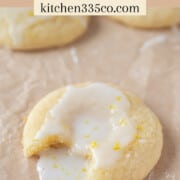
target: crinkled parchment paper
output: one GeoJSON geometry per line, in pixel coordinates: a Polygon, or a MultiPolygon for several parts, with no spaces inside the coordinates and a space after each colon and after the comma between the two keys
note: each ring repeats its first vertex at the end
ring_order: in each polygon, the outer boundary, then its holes
{"type": "Polygon", "coordinates": [[[38,180],[36,169],[36,158],[27,159],[23,156],[21,140],[25,117],[38,100],[51,91],[68,84],[89,81],[100,81],[114,83],[122,87],[139,95],[152,109],[158,116],[163,126],[164,136],[164,146],[161,158],[157,165],[147,178],[150,180],[180,180],[180,173],[179,169],[180,165],[180,108],[180,30],[176,27],[166,30],[149,31],[130,28],[124,26],[105,18],[94,18],[87,34],[77,42],[66,47],[34,52],[15,52],[2,48],[0,50],[0,180],[38,180]]]}

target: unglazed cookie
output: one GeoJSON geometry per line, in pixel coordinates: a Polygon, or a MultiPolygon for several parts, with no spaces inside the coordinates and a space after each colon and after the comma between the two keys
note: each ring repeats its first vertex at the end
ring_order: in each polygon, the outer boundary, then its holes
{"type": "Polygon", "coordinates": [[[142,28],[159,28],[170,27],[172,26],[180,23],[180,8],[151,8],[153,9],[148,9],[147,14],[146,16],[111,16],[111,18],[112,18],[127,25],[142,28]]]}
{"type": "Polygon", "coordinates": [[[42,99],[33,109],[29,115],[23,133],[23,140],[24,152],[26,156],[39,155],[40,157],[37,164],[37,170],[41,180],[57,179],[76,180],[76,179],[83,180],[141,180],[147,175],[157,162],[160,156],[163,142],[162,137],[162,131],[161,126],[157,118],[151,110],[145,106],[141,100],[132,94],[125,92],[113,86],[101,83],[92,83],[75,86],[70,86],[54,91],[42,99]]]}
{"type": "Polygon", "coordinates": [[[21,50],[45,48],[57,46],[62,46],[72,42],[78,38],[87,30],[89,19],[89,17],[81,16],[33,16],[33,11],[29,8],[0,8],[0,44],[7,47],[14,49],[21,49],[21,50]]]}

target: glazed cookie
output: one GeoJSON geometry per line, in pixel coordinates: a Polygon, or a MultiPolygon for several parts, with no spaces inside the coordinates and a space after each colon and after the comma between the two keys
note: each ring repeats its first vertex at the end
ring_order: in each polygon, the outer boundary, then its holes
{"type": "Polygon", "coordinates": [[[77,86],[69,86],[65,88],[54,91],[41,100],[33,109],[29,115],[23,133],[23,140],[24,152],[26,156],[38,155],[40,157],[37,164],[37,170],[41,180],[57,179],[76,180],[141,180],[147,175],[157,162],[160,156],[163,142],[161,126],[158,119],[150,109],[146,107],[140,99],[129,93],[120,90],[113,86],[102,83],[90,83],[77,86]]]}
{"type": "Polygon", "coordinates": [[[142,28],[159,28],[170,27],[172,26],[180,23],[180,8],[152,8],[154,9],[149,9],[146,16],[114,16],[110,17],[112,18],[127,25],[142,28]]]}
{"type": "Polygon", "coordinates": [[[29,8],[0,8],[0,44],[7,47],[14,49],[19,49],[21,50],[45,48],[57,46],[62,46],[72,42],[78,38],[86,31],[88,27],[89,17],[81,16],[33,16],[33,11],[29,8]]]}

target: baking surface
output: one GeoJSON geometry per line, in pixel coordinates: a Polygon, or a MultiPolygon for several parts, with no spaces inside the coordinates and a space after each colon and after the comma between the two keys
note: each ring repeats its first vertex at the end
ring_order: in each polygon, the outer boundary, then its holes
{"type": "Polygon", "coordinates": [[[77,83],[87,81],[100,81],[113,83],[138,95],[145,101],[158,116],[163,126],[164,138],[164,145],[161,159],[157,165],[147,178],[147,180],[180,180],[180,174],[179,170],[180,162],[180,118],[179,120],[180,107],[180,28],[176,27],[168,30],[147,31],[129,28],[121,25],[106,18],[94,18],[86,35],[77,42],[66,47],[34,52],[12,52],[6,49],[0,48],[0,180],[38,180],[36,169],[36,162],[37,158],[32,158],[28,159],[23,156],[21,141],[22,132],[24,124],[24,120],[28,113],[38,100],[51,91],[68,84],[77,83]]]}

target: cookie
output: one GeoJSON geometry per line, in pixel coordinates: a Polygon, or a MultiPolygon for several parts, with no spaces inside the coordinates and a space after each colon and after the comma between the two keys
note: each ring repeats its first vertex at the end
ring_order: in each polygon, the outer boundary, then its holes
{"type": "Polygon", "coordinates": [[[34,16],[32,9],[28,8],[0,8],[0,44],[6,47],[19,50],[30,50],[46,48],[54,47],[59,46],[63,46],[70,43],[74,41],[80,37],[84,34],[88,27],[89,21],[89,17],[81,16],[34,16]]]}
{"type": "Polygon", "coordinates": [[[163,142],[161,125],[158,119],[155,115],[139,98],[112,85],[101,83],[89,83],[86,84],[71,86],[56,90],[45,97],[36,105],[30,113],[24,128],[23,137],[24,154],[28,157],[35,155],[40,156],[37,164],[37,168],[40,179],[44,180],[51,179],[67,179],[72,180],[76,179],[101,180],[117,180],[121,179],[132,180],[139,180],[144,178],[156,164],[160,156],[163,142]]]}
{"type": "Polygon", "coordinates": [[[160,28],[171,27],[180,23],[180,8],[151,8],[153,9],[148,9],[147,14],[146,16],[113,16],[109,17],[117,21],[126,25],[127,25],[139,28],[160,28]]]}

